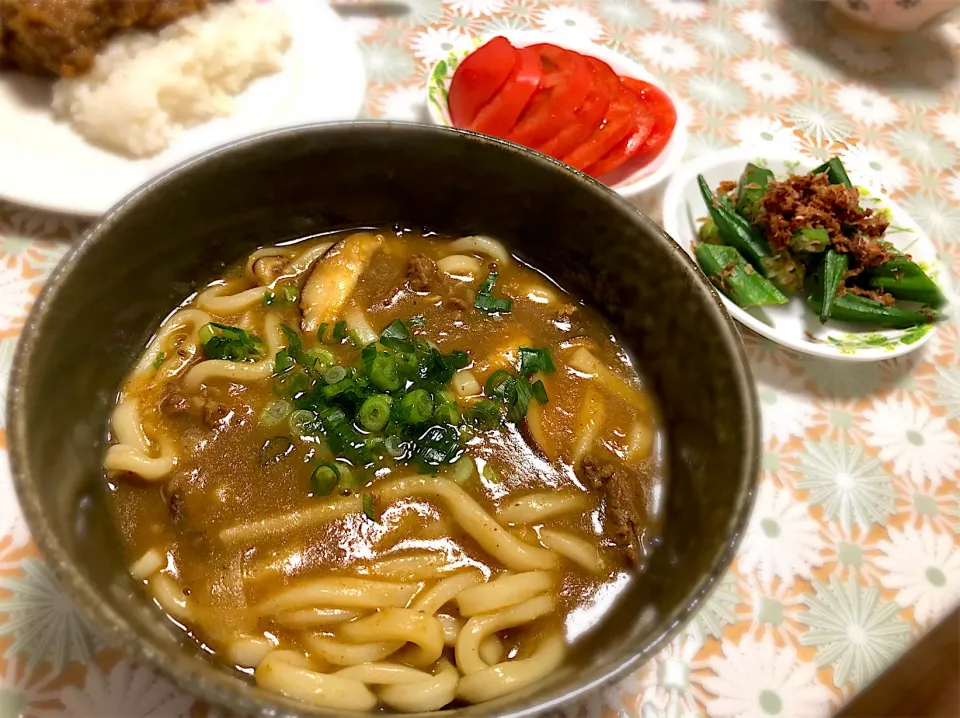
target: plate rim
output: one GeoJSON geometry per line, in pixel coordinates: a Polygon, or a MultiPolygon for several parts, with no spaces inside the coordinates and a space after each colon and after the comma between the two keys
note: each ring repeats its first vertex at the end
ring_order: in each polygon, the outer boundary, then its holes
{"type": "MultiPolygon", "coordinates": [[[[693,256],[689,243],[684,243],[682,228],[677,217],[685,202],[684,192],[695,180],[696,176],[729,162],[763,160],[770,162],[817,164],[822,162],[811,154],[802,152],[766,151],[748,146],[740,146],[722,150],[686,161],[673,174],[665,190],[662,205],[663,228],[689,256],[693,256]]],[[[915,351],[928,343],[938,328],[934,322],[918,341],[907,344],[900,342],[892,348],[870,347],[859,347],[845,350],[826,343],[800,342],[791,337],[784,337],[781,332],[757,319],[722,294],[714,289],[727,310],[737,322],[769,340],[793,351],[823,359],[850,362],[869,362],[893,359],[915,351]]],[[[938,270],[936,282],[947,298],[947,303],[941,311],[952,309],[952,291],[946,267],[939,257],[939,251],[925,230],[901,205],[879,190],[873,183],[863,181],[859,176],[855,184],[869,191],[872,196],[882,197],[885,206],[895,215],[908,218],[917,229],[918,239],[933,250],[938,270]]],[[[878,331],[863,331],[864,335],[878,331]]]]}

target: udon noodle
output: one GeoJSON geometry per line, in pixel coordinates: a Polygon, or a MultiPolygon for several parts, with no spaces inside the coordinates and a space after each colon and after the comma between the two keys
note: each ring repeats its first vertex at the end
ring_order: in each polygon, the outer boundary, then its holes
{"type": "Polygon", "coordinates": [[[609,323],[578,299],[517,259],[498,240],[478,236],[447,240],[406,231],[362,231],[314,238],[258,249],[183,304],[163,322],[119,390],[104,461],[113,511],[129,557],[130,569],[162,611],[215,655],[267,689],[328,709],[415,712],[487,701],[534,684],[557,670],[581,634],[643,563],[656,532],[662,491],[662,444],[653,403],[609,323]]]}

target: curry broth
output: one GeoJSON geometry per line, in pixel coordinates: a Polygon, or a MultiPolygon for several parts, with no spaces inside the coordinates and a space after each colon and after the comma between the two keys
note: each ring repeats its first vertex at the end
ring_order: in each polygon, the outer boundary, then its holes
{"type": "MultiPolygon", "coordinates": [[[[217,655],[235,635],[267,636],[277,648],[312,654],[302,631],[279,625],[256,609],[272,596],[306,578],[330,573],[378,578],[376,564],[403,556],[442,555],[439,579],[472,565],[488,580],[507,570],[452,519],[442,503],[417,496],[376,506],[373,519],[360,511],[323,524],[234,542],[222,540],[221,532],[239,524],[310,509],[321,502],[363,493],[392,477],[418,474],[418,464],[401,465],[384,452],[369,469],[340,462],[344,472],[331,498],[313,495],[311,474],[318,461],[336,459],[323,435],[294,437],[288,454],[264,466],[260,449],[286,426],[264,426],[260,417],[277,398],[272,380],[242,382],[212,377],[195,394],[182,387],[183,372],[203,359],[203,349],[191,350],[187,329],[165,337],[163,352],[153,363],[157,374],[132,376],[122,393],[137,400],[143,432],[155,446],[161,438],[176,447],[176,465],[162,482],[145,481],[124,471],[107,471],[112,509],[131,564],[152,549],[165,555],[163,573],[175,579],[192,608],[192,620],[179,622],[217,655]]],[[[550,400],[542,407],[532,398],[527,420],[467,434],[463,450],[477,465],[462,487],[494,519],[511,500],[534,492],[573,492],[587,497],[587,509],[552,517],[544,524],[588,539],[606,558],[605,570],[598,575],[561,556],[556,589],[558,612],[499,633],[503,661],[526,656],[543,632],[560,625],[569,642],[595,622],[634,572],[606,528],[605,494],[586,480],[571,454],[582,428],[586,391],[603,403],[603,425],[587,452],[612,466],[628,468],[638,490],[638,539],[644,555],[657,532],[663,475],[657,413],[611,325],[588,306],[519,260],[502,261],[474,252],[481,271],[473,276],[439,273],[440,292],[411,289],[411,265],[421,260],[426,268],[450,254],[448,238],[387,229],[383,242],[364,268],[347,304],[361,309],[377,335],[397,319],[409,324],[413,336],[428,340],[445,353],[461,350],[470,354],[466,370],[482,384],[497,369],[516,371],[519,347],[548,348],[557,370],[537,373],[550,400]],[[487,314],[472,306],[478,290],[492,268],[500,275],[492,294],[513,300],[511,312],[487,314]],[[606,366],[605,382],[567,361],[581,348],[606,366]],[[639,425],[649,434],[643,458],[627,461],[639,425]],[[532,432],[533,412],[539,420],[539,431],[532,432]]],[[[268,307],[262,301],[243,311],[214,318],[263,338],[267,313],[276,313],[285,325],[297,329],[305,350],[324,348],[341,367],[359,364],[362,350],[349,339],[319,341],[316,332],[302,332],[300,302],[277,301],[268,307]]],[[[248,290],[252,281],[271,279],[264,293],[290,282],[299,286],[300,300],[311,271],[289,274],[274,260],[274,273],[250,274],[268,266],[243,259],[223,274],[223,294],[248,290]]],[[[346,236],[340,233],[284,245],[286,264],[295,255],[346,236]]],[[[537,546],[541,525],[504,525],[521,540],[537,546]]],[[[444,621],[463,623],[455,608],[443,608],[444,621]]],[[[451,465],[430,468],[428,473],[450,479],[451,465]]],[[[458,406],[462,413],[482,397],[459,397],[458,406]]],[[[194,296],[180,309],[198,306],[194,296]]]]}

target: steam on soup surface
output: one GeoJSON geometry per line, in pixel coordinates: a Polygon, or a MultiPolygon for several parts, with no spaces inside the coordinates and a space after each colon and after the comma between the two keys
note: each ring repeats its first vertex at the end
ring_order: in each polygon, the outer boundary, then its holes
{"type": "Polygon", "coordinates": [[[223,661],[253,674],[260,686],[335,709],[418,711],[489,700],[543,678],[561,663],[570,643],[597,621],[642,562],[655,535],[662,480],[657,415],[610,324],[489,238],[440,239],[404,230],[333,235],[259,249],[168,317],[123,385],[116,404],[105,465],[115,514],[137,579],[144,580],[160,608],[223,661]]]}

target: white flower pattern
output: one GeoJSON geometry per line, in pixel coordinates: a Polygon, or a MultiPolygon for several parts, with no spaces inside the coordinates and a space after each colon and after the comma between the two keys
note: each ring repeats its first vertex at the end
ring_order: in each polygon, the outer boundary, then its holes
{"type": "Polygon", "coordinates": [[[884,472],[880,462],[866,456],[860,447],[842,441],[836,442],[806,443],[806,451],[800,459],[799,472],[804,478],[797,482],[797,488],[811,492],[810,500],[813,505],[823,505],[824,519],[831,520],[838,518],[844,529],[850,530],[855,523],[866,532],[873,524],[884,522],[894,511],[893,501],[896,494],[893,490],[891,477],[884,472]]]}
{"type": "Polygon", "coordinates": [[[812,568],[822,563],[821,551],[824,544],[819,532],[819,525],[810,515],[805,504],[797,500],[790,491],[775,488],[768,482],[764,482],[760,487],[751,519],[738,556],[739,570],[750,573],[756,573],[762,585],[769,587],[777,577],[785,586],[792,586],[798,576],[807,575],[812,568]]]}
{"type": "Polygon", "coordinates": [[[859,144],[852,147],[848,147],[840,152],[840,158],[852,176],[863,177],[866,182],[874,187],[892,192],[903,189],[912,179],[909,169],[898,157],[887,152],[881,148],[870,144],[859,144]]]}
{"type": "Polygon", "coordinates": [[[895,104],[885,96],[875,90],[857,85],[841,85],[833,91],[833,100],[836,106],[853,120],[860,124],[870,127],[882,127],[896,122],[900,117],[901,113],[895,104]]]}
{"type": "Polygon", "coordinates": [[[566,36],[576,39],[593,41],[599,39],[604,33],[603,27],[593,15],[583,9],[569,5],[553,5],[539,12],[538,20],[544,29],[559,36],[566,36]]]}
{"type": "Polygon", "coordinates": [[[786,42],[783,31],[769,13],[762,10],[748,10],[739,14],[736,22],[740,30],[758,42],[769,45],[781,45],[786,42]]]}
{"type": "Polygon", "coordinates": [[[916,619],[921,626],[926,626],[942,618],[960,599],[960,554],[949,534],[936,534],[929,526],[919,529],[907,528],[901,531],[892,528],[888,530],[889,539],[879,541],[877,545],[883,555],[876,559],[877,565],[886,572],[880,580],[884,587],[898,591],[895,601],[904,608],[913,607],[916,619]]]}
{"type": "Polygon", "coordinates": [[[799,84],[795,76],[789,71],[777,63],[761,59],[747,59],[734,64],[734,72],[742,84],[755,93],[766,99],[783,99],[793,96],[798,92],[799,84]]]}
{"type": "Polygon", "coordinates": [[[699,56],[695,47],[680,37],[665,33],[650,33],[639,40],[637,49],[642,57],[647,61],[665,70],[674,71],[688,70],[698,65],[699,61],[699,56]]]}
{"type": "Polygon", "coordinates": [[[123,658],[107,672],[94,665],[89,666],[82,689],[72,686],[65,687],[60,694],[63,712],[51,712],[51,718],[61,715],[65,718],[77,716],[122,716],[126,718],[188,718],[194,699],[187,694],[181,692],[151,670],[136,665],[123,658]]]}
{"type": "Polygon", "coordinates": [[[956,477],[957,468],[960,464],[960,443],[942,418],[933,415],[926,406],[916,404],[909,398],[876,403],[873,408],[864,413],[864,428],[868,434],[866,442],[878,449],[881,459],[892,462],[895,471],[908,477],[916,487],[921,488],[929,484],[936,488],[947,478],[956,477]]]}
{"type": "Polygon", "coordinates": [[[799,152],[801,148],[801,142],[792,129],[788,128],[776,119],[765,116],[751,115],[742,115],[734,120],[731,127],[731,132],[737,143],[756,151],[760,157],[769,152],[771,156],[787,155],[799,152]]]}
{"type": "Polygon", "coordinates": [[[727,641],[722,645],[723,655],[711,657],[707,663],[716,675],[703,678],[703,686],[715,696],[707,704],[707,713],[712,718],[768,718],[772,715],[781,715],[793,718],[819,718],[826,715],[830,704],[831,693],[818,681],[815,666],[800,661],[795,649],[789,643],[781,649],[769,635],[758,641],[748,637],[741,639],[739,645],[727,641]]]}

